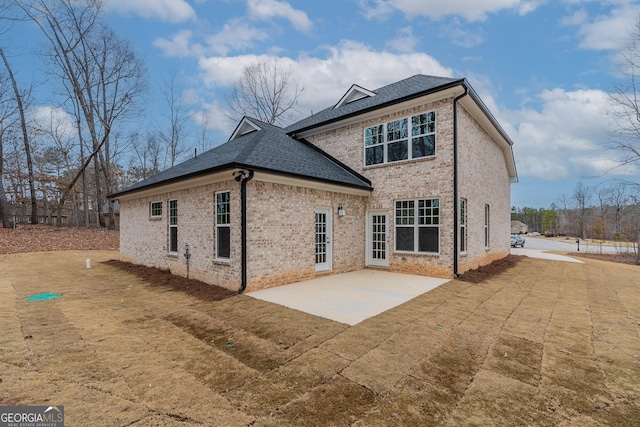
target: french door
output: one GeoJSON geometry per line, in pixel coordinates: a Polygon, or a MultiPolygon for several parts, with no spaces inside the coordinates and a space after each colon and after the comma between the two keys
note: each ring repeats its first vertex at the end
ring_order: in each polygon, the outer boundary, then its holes
{"type": "Polygon", "coordinates": [[[367,213],[367,265],[374,266],[385,267],[389,267],[388,235],[388,213],[385,211],[375,211],[367,213]]]}
{"type": "Polygon", "coordinates": [[[319,209],[321,208],[315,210],[315,272],[331,271],[332,267],[332,216],[331,218],[332,211],[329,209],[319,209]]]}

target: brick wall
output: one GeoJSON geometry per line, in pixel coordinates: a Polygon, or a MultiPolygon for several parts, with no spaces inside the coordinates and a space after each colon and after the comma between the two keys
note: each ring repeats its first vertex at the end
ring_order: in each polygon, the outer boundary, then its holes
{"type": "Polygon", "coordinates": [[[195,187],[184,190],[166,193],[160,193],[154,196],[130,200],[121,198],[121,228],[120,251],[124,258],[143,265],[172,270],[173,274],[186,275],[186,264],[184,254],[184,245],[188,242],[190,249],[190,277],[230,289],[239,288],[241,275],[240,264],[240,184],[232,180],[195,187]],[[214,194],[219,191],[231,191],[231,257],[229,261],[218,261],[215,256],[214,223],[214,194]],[[178,255],[168,254],[168,202],[171,198],[178,200],[178,255]],[[149,203],[163,201],[163,214],[161,219],[149,219],[149,203]]]}

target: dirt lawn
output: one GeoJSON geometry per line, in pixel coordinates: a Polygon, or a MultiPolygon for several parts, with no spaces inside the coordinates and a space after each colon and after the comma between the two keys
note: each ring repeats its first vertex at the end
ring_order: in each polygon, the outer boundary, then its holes
{"type": "Polygon", "coordinates": [[[68,426],[394,426],[639,426],[640,418],[640,267],[587,259],[584,265],[526,258],[502,274],[476,284],[455,280],[396,308],[351,327],[242,295],[217,301],[203,300],[198,294],[150,283],[105,261],[118,257],[115,251],[67,251],[0,255],[0,405],[64,405],[68,426]],[[60,298],[44,301],[26,301],[31,295],[50,292],[63,294],[60,298]],[[92,258],[91,269],[85,269],[85,258],[92,258]]]}

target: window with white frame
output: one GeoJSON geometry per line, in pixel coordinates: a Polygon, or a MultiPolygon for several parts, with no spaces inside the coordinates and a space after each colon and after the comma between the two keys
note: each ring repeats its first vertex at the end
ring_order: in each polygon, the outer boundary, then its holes
{"type": "Polygon", "coordinates": [[[163,213],[163,204],[160,200],[160,202],[152,202],[150,203],[149,212],[150,218],[155,218],[153,219],[161,218],[163,213]]]}
{"type": "Polygon", "coordinates": [[[487,249],[490,245],[490,226],[489,228],[490,220],[490,208],[488,204],[485,205],[484,220],[484,234],[485,246],[487,249]]]}
{"type": "Polygon", "coordinates": [[[174,199],[175,200],[169,200],[169,253],[177,254],[178,250],[178,201],[174,199]]]}
{"type": "Polygon", "coordinates": [[[460,218],[460,235],[459,244],[460,252],[467,252],[467,199],[460,199],[460,213],[459,211],[460,218]]]}
{"type": "Polygon", "coordinates": [[[230,259],[230,192],[222,192],[216,193],[216,257],[219,259],[230,259]]]}
{"type": "Polygon", "coordinates": [[[395,202],[395,245],[396,251],[400,251],[422,253],[439,253],[439,199],[419,199],[417,200],[404,200],[395,202]]]}
{"type": "Polygon", "coordinates": [[[436,119],[435,110],[406,118],[402,118],[385,123],[365,128],[364,132],[365,166],[394,162],[431,156],[435,156],[435,145],[436,119]]]}

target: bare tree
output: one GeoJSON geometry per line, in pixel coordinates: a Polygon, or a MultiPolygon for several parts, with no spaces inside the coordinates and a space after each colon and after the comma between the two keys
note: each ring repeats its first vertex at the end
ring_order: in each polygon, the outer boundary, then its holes
{"type": "MultiPolygon", "coordinates": [[[[610,113],[613,117],[617,126],[614,137],[606,144],[608,148],[614,150],[622,156],[619,162],[620,167],[631,167],[637,170],[640,166],[640,16],[638,16],[630,36],[629,42],[621,53],[622,61],[620,68],[623,78],[610,95],[610,100],[613,106],[610,113]]],[[[640,236],[637,244],[640,250],[640,236]]],[[[640,254],[637,262],[640,266],[640,254]]]]}
{"type": "Polygon", "coordinates": [[[38,210],[35,185],[34,180],[34,172],[31,154],[31,148],[29,140],[29,134],[25,114],[24,94],[20,92],[14,75],[3,49],[0,47],[0,55],[7,71],[7,73],[13,89],[15,100],[20,118],[20,124],[26,159],[27,163],[30,194],[31,206],[31,224],[38,224],[38,210]]]}
{"type": "MultiPolygon", "coordinates": [[[[96,210],[99,211],[108,194],[114,191],[110,146],[111,133],[115,124],[133,110],[137,99],[145,89],[144,66],[127,42],[121,39],[102,22],[102,0],[59,0],[55,2],[44,0],[27,1],[17,0],[18,4],[30,19],[37,25],[48,40],[51,49],[48,54],[53,73],[62,83],[79,111],[93,149],[80,167],[77,174],[69,183],[66,191],[70,191],[88,166],[93,160],[96,183],[96,210]]],[[[113,228],[115,224],[112,207],[109,203],[109,227],[113,228]]]]}
{"type": "Polygon", "coordinates": [[[579,182],[574,189],[572,197],[575,202],[578,213],[578,237],[585,239],[585,226],[586,222],[587,206],[591,197],[591,189],[579,182]]]}
{"type": "Polygon", "coordinates": [[[5,132],[13,126],[13,120],[12,116],[15,114],[15,104],[11,101],[9,93],[10,91],[9,86],[10,84],[4,74],[0,74],[0,220],[5,228],[11,228],[14,226],[13,213],[10,205],[8,202],[4,186],[4,146],[5,132]]]}
{"type": "Polygon", "coordinates": [[[240,77],[234,86],[230,97],[227,101],[227,106],[230,112],[227,116],[237,122],[242,116],[250,116],[270,124],[284,125],[296,111],[299,98],[305,89],[294,76],[292,67],[283,65],[278,57],[274,56],[266,60],[245,67],[240,77]]]}
{"type": "Polygon", "coordinates": [[[178,86],[176,72],[171,72],[169,79],[163,86],[161,91],[165,99],[167,108],[165,116],[169,124],[169,128],[159,134],[166,146],[170,167],[174,166],[179,157],[185,153],[188,148],[184,146],[187,133],[187,122],[189,118],[185,113],[183,103],[183,91],[178,86]]]}

